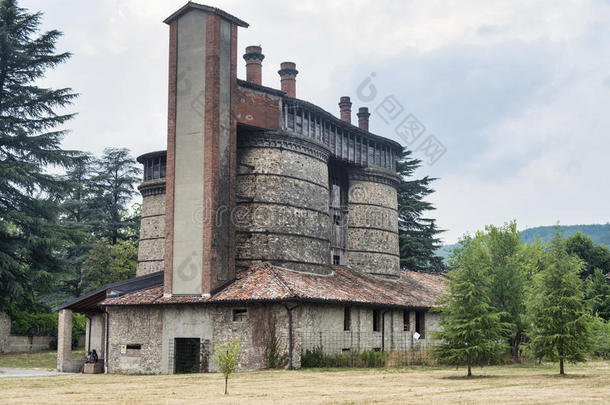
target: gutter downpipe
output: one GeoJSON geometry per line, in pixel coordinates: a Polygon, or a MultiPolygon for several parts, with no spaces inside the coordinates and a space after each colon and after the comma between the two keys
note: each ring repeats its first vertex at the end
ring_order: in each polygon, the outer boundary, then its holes
{"type": "Polygon", "coordinates": [[[104,371],[106,375],[108,373],[109,353],[109,314],[106,307],[104,307],[105,319],[106,326],[105,341],[105,350],[104,357],[105,369],[104,371]]]}
{"type": "Polygon", "coordinates": [[[287,311],[288,317],[288,341],[289,339],[288,346],[289,368],[289,370],[293,370],[293,324],[292,311],[300,306],[297,304],[292,307],[289,307],[287,303],[284,303],[284,306],[287,311]]]}

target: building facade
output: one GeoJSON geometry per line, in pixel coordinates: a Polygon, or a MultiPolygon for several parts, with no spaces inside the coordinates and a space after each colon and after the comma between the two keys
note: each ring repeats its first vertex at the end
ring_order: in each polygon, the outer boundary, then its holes
{"type": "MultiPolygon", "coordinates": [[[[444,289],[443,277],[400,270],[396,160],[402,149],[398,142],[370,133],[368,108],[358,108],[358,124],[353,126],[350,97],[339,98],[339,118],[317,106],[296,97],[296,63],[284,61],[279,68],[281,90],[261,85],[263,54],[260,46],[247,46],[244,56],[247,80],[237,79],[237,31],[247,23],[218,9],[190,2],[164,21],[170,26],[167,150],[148,153],[137,158],[144,168],[144,180],[139,187],[143,200],[137,278],[102,288],[59,307],[62,331],[67,334],[70,310],[88,314],[88,346],[97,348],[109,372],[166,373],[215,370],[213,359],[214,345],[236,338],[241,342],[240,369],[258,369],[267,366],[270,341],[275,339],[285,353],[285,366],[300,367],[302,352],[323,345],[327,351],[364,350],[397,350],[397,342],[410,341],[415,332],[426,342],[437,327],[436,316],[428,313],[444,289]],[[323,342],[323,336],[332,336],[333,344],[323,342]]],[[[71,368],[69,349],[59,337],[58,369],[71,368]]]]}

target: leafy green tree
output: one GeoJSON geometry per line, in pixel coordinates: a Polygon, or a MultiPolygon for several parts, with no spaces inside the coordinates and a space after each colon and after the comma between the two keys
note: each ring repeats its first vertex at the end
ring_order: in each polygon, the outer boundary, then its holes
{"type": "Polygon", "coordinates": [[[74,114],[59,114],[57,110],[69,106],[76,96],[69,88],[53,89],[40,87],[35,83],[44,76],[47,71],[70,58],[70,53],[55,53],[55,43],[62,34],[56,30],[39,33],[41,13],[32,14],[17,6],[16,0],[1,0],[0,5],[0,309],[12,304],[20,305],[50,285],[54,276],[66,270],[55,254],[65,236],[56,222],[57,212],[56,196],[61,195],[65,189],[65,181],[47,171],[48,166],[68,168],[74,165],[78,152],[61,150],[60,143],[65,131],[58,128],[72,118],[74,114]]]}
{"type": "Polygon", "coordinates": [[[564,375],[564,361],[572,362],[583,361],[590,348],[589,329],[589,317],[586,311],[583,290],[583,284],[579,276],[584,266],[582,260],[577,257],[569,255],[566,249],[566,244],[558,231],[551,243],[544,268],[534,277],[527,309],[531,324],[528,334],[531,340],[528,346],[536,358],[554,361],[560,360],[560,374],[564,375]]]}
{"type": "Polygon", "coordinates": [[[448,273],[447,291],[441,302],[440,323],[443,330],[436,335],[443,341],[432,349],[432,355],[441,361],[458,366],[463,365],[467,366],[468,376],[472,376],[471,367],[475,365],[483,366],[497,361],[506,348],[503,342],[510,326],[501,320],[503,315],[497,311],[491,301],[491,293],[492,285],[490,252],[485,244],[485,236],[478,233],[474,238],[467,237],[461,241],[461,245],[455,249],[450,259],[451,269],[448,273]]]}
{"type": "Polygon", "coordinates": [[[594,273],[595,269],[601,269],[604,274],[610,273],[610,251],[607,246],[600,244],[596,244],[591,237],[580,232],[578,232],[566,239],[566,251],[571,255],[575,255],[584,261],[585,266],[582,268],[580,276],[583,280],[594,273]]]}
{"type": "Polygon", "coordinates": [[[585,298],[592,314],[597,315],[606,320],[610,320],[610,285],[606,280],[605,276],[600,269],[595,269],[592,275],[589,276],[585,281],[585,298]]]}
{"type": "Polygon", "coordinates": [[[137,221],[128,215],[128,205],[137,193],[135,186],[141,180],[139,176],[141,171],[128,149],[120,148],[106,148],[103,154],[96,162],[96,170],[92,180],[95,185],[92,208],[94,215],[91,222],[95,233],[98,237],[108,238],[115,245],[120,239],[124,239],[128,236],[137,239],[138,231],[137,221]]]}
{"type": "Polygon", "coordinates": [[[414,271],[439,272],[446,271],[443,259],[436,255],[436,251],[440,246],[440,240],[437,235],[443,231],[438,229],[434,219],[424,217],[425,212],[435,209],[431,203],[424,199],[434,191],[430,187],[431,183],[437,179],[426,176],[420,179],[409,180],[413,175],[416,169],[421,166],[421,160],[410,157],[412,152],[405,149],[397,162],[397,171],[401,178],[398,189],[399,227],[399,240],[401,263],[402,268],[414,271]]]}
{"type": "Polygon", "coordinates": [[[510,334],[508,340],[513,355],[519,362],[520,358],[520,351],[519,346],[526,327],[526,322],[524,318],[525,306],[526,284],[528,280],[528,274],[536,272],[539,254],[535,249],[535,245],[529,248],[521,244],[521,238],[514,220],[501,227],[491,226],[486,226],[486,233],[483,239],[490,253],[491,288],[490,293],[491,303],[502,316],[502,320],[510,325],[510,334]]]}
{"type": "Polygon", "coordinates": [[[230,342],[219,345],[215,345],[215,361],[218,368],[225,378],[224,394],[228,395],[228,380],[231,374],[233,374],[237,369],[237,365],[240,349],[240,345],[238,339],[232,339],[230,342]]]}
{"type": "Polygon", "coordinates": [[[104,240],[99,240],[93,244],[86,259],[83,264],[80,288],[84,293],[98,288],[107,284],[124,280],[135,276],[137,264],[137,244],[132,241],[126,241],[120,240],[114,245],[104,240]]]}

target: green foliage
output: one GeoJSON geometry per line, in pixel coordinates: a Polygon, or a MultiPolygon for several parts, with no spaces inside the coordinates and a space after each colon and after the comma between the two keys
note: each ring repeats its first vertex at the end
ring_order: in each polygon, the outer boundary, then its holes
{"type": "Polygon", "coordinates": [[[274,321],[271,326],[271,330],[268,344],[267,349],[267,368],[278,368],[284,365],[287,355],[286,351],[282,346],[276,332],[276,326],[274,321]]]}
{"type": "Polygon", "coordinates": [[[355,351],[353,354],[348,351],[339,353],[329,354],[324,353],[323,347],[319,346],[312,349],[307,349],[301,356],[301,367],[306,368],[319,368],[326,367],[330,368],[345,367],[385,367],[390,354],[386,352],[371,350],[366,350],[361,352],[355,351]]]}
{"type": "Polygon", "coordinates": [[[215,345],[215,352],[214,359],[219,371],[222,373],[225,378],[225,384],[224,395],[228,393],[228,377],[237,370],[237,365],[240,349],[240,345],[238,339],[232,339],[230,342],[219,345],[215,345]]]}
{"type": "Polygon", "coordinates": [[[601,244],[597,245],[590,236],[578,232],[566,239],[566,251],[571,255],[575,255],[582,259],[585,265],[580,274],[581,279],[585,279],[589,276],[593,275],[596,269],[600,269],[605,274],[610,273],[610,251],[607,246],[601,244]]]}
{"type": "Polygon", "coordinates": [[[593,273],[585,279],[585,298],[591,313],[597,315],[606,320],[610,320],[610,286],[603,273],[600,269],[595,269],[593,273]]]}
{"type": "Polygon", "coordinates": [[[607,360],[610,359],[610,322],[598,317],[592,317],[590,327],[592,339],[592,353],[593,355],[607,360]]]}
{"type": "Polygon", "coordinates": [[[440,314],[440,323],[443,330],[437,334],[443,343],[433,348],[432,356],[440,361],[458,366],[463,365],[467,366],[470,377],[472,365],[487,365],[501,360],[501,354],[506,350],[506,345],[502,343],[510,329],[510,325],[501,320],[507,314],[498,312],[491,300],[493,279],[491,274],[492,258],[483,234],[477,234],[474,238],[468,237],[462,240],[461,246],[455,249],[451,261],[452,270],[448,274],[448,289],[442,300],[442,310],[440,314]]]}
{"type": "Polygon", "coordinates": [[[17,6],[16,0],[3,0],[0,4],[0,146],[0,243],[0,310],[6,310],[11,305],[24,306],[37,299],[37,294],[48,290],[56,276],[65,271],[62,261],[56,257],[55,252],[60,249],[66,236],[56,223],[57,210],[56,197],[65,191],[65,183],[57,176],[47,172],[49,166],[69,168],[76,162],[78,152],[61,150],[61,139],[65,132],[57,128],[72,118],[73,114],[59,114],[55,111],[68,106],[76,96],[70,89],[54,89],[38,87],[36,82],[43,78],[47,71],[66,61],[70,57],[69,53],[55,53],[55,43],[62,34],[55,30],[40,33],[41,13],[32,14],[17,6]]]}
{"type": "Polygon", "coordinates": [[[137,238],[138,232],[138,222],[128,214],[127,205],[137,193],[135,186],[140,180],[141,171],[128,149],[120,148],[106,148],[102,156],[94,162],[94,174],[91,179],[93,196],[90,206],[92,217],[90,222],[94,232],[99,237],[107,238],[114,246],[120,239],[137,238]]]}
{"type": "MultiPolygon", "coordinates": [[[[50,336],[57,337],[58,325],[58,313],[28,313],[24,311],[14,311],[9,314],[12,321],[11,334],[30,336],[50,336]]],[[[79,337],[85,334],[86,317],[81,314],[73,314],[72,323],[72,347],[76,347],[79,337]]]]}
{"type": "Polygon", "coordinates": [[[530,338],[529,349],[537,359],[547,359],[560,362],[560,374],[564,374],[564,361],[576,362],[585,360],[585,356],[590,348],[589,329],[589,316],[586,312],[583,290],[583,284],[579,276],[584,266],[582,260],[568,254],[565,242],[557,230],[551,245],[542,270],[534,276],[527,309],[531,324],[528,334],[530,338]]]}
{"type": "Polygon", "coordinates": [[[113,245],[103,239],[95,242],[90,250],[86,259],[83,264],[80,285],[81,291],[86,292],[91,291],[104,285],[128,279],[135,276],[137,264],[137,243],[132,241],[127,241],[119,240],[113,245]]]}
{"type": "Polygon", "coordinates": [[[416,169],[421,166],[421,161],[411,157],[411,151],[404,150],[397,163],[397,171],[401,178],[398,189],[399,227],[399,240],[401,263],[401,267],[413,271],[442,272],[446,269],[441,258],[435,255],[440,245],[438,234],[443,232],[437,228],[434,219],[423,217],[426,211],[434,210],[433,205],[424,199],[434,191],[430,186],[435,179],[427,176],[421,179],[407,180],[412,177],[416,169]]]}

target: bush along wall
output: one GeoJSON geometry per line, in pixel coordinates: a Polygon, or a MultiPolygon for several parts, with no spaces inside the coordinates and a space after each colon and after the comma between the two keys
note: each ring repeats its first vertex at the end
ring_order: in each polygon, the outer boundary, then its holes
{"type": "MultiPolygon", "coordinates": [[[[13,311],[10,315],[12,321],[11,326],[11,334],[16,335],[31,336],[50,336],[57,338],[58,320],[58,313],[29,313],[21,311],[13,311]]],[[[78,344],[78,338],[85,334],[86,317],[81,314],[73,314],[72,331],[72,345],[74,349],[78,344]]],[[[51,349],[56,349],[57,345],[57,340],[55,339],[51,344],[51,349]]]]}

